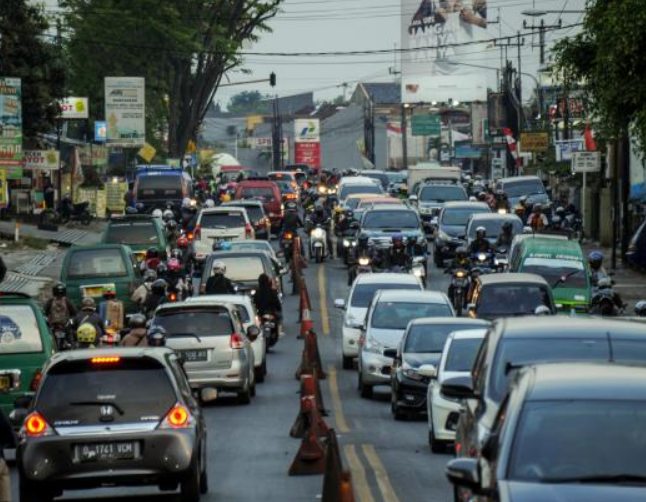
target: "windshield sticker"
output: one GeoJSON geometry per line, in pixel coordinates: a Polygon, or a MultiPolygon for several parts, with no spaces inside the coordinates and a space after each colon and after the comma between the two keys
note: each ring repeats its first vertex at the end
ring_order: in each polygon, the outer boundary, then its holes
{"type": "Polygon", "coordinates": [[[19,326],[8,316],[0,315],[0,343],[5,344],[11,344],[18,340],[22,338],[22,334],[19,326]]]}

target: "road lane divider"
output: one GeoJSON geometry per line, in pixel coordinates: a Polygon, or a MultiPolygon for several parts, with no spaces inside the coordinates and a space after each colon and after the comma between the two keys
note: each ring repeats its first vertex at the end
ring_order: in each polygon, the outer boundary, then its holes
{"type": "Polygon", "coordinates": [[[336,425],[336,430],[342,433],[350,433],[350,428],[347,422],[344,414],[338,381],[336,368],[333,365],[328,366],[329,386],[335,423],[336,425]]]}
{"type": "Polygon", "coordinates": [[[324,336],[329,336],[330,332],[330,325],[328,312],[327,305],[327,289],[325,272],[325,268],[320,265],[318,273],[319,298],[321,321],[322,332],[324,336]]]}
{"type": "Polygon", "coordinates": [[[334,429],[330,429],[327,436],[327,451],[326,468],[323,483],[322,497],[322,502],[353,502],[355,501],[350,472],[344,470],[339,447],[337,435],[334,429]]]}
{"type": "Polygon", "coordinates": [[[349,465],[352,476],[354,486],[359,502],[375,502],[368,484],[365,470],[358,456],[355,445],[350,444],[344,446],[344,453],[349,465]]]}
{"type": "Polygon", "coordinates": [[[399,502],[386,470],[373,445],[369,444],[362,444],[362,450],[375,475],[377,482],[377,484],[384,500],[390,502],[399,502]]]}
{"type": "Polygon", "coordinates": [[[300,446],[292,463],[288,472],[290,476],[324,474],[326,466],[326,447],[322,440],[322,436],[326,436],[329,429],[318,411],[314,396],[308,396],[301,399],[301,410],[302,420],[306,422],[306,426],[300,446]]]}

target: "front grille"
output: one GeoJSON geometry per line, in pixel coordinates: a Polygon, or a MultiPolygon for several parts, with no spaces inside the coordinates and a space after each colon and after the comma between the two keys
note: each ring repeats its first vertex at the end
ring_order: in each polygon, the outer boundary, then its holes
{"type": "Polygon", "coordinates": [[[402,401],[411,406],[420,406],[424,404],[426,399],[426,394],[423,394],[408,390],[402,391],[401,397],[402,401]]]}

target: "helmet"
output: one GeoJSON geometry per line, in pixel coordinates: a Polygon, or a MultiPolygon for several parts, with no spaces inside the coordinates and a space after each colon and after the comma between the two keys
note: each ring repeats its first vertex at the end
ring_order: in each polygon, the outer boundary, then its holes
{"type": "Polygon", "coordinates": [[[158,279],[152,283],[151,290],[152,293],[160,296],[165,295],[166,291],[167,284],[165,280],[163,279],[158,279]]]}
{"type": "Polygon", "coordinates": [[[346,210],[345,214],[348,219],[354,218],[354,211],[351,209],[347,209],[349,210],[346,210]]]}
{"type": "Polygon", "coordinates": [[[480,226],[476,228],[476,239],[482,239],[486,238],[486,228],[482,226],[480,226]]]}
{"type": "Polygon", "coordinates": [[[62,297],[66,295],[66,286],[63,282],[59,282],[53,287],[52,291],[54,296],[57,297],[62,297]]]}
{"type": "Polygon", "coordinates": [[[556,214],[562,217],[566,214],[566,209],[561,206],[556,209],[556,214]]]}
{"type": "Polygon", "coordinates": [[[181,264],[177,258],[170,258],[167,263],[167,267],[169,272],[179,272],[181,268],[181,264]]]}
{"type": "Polygon", "coordinates": [[[547,316],[552,314],[551,310],[546,306],[545,305],[541,305],[535,309],[534,314],[537,316],[547,316]]]}
{"type": "Polygon", "coordinates": [[[215,202],[211,199],[207,199],[205,202],[205,207],[210,208],[216,207],[215,206],[215,202]]]}
{"type": "Polygon", "coordinates": [[[228,193],[224,193],[221,197],[221,201],[224,202],[229,202],[231,201],[231,197],[228,193]]]}
{"type": "Polygon", "coordinates": [[[635,314],[638,316],[642,317],[646,317],[646,301],[641,300],[637,303],[635,307],[635,314]]]}
{"type": "Polygon", "coordinates": [[[146,259],[150,259],[159,258],[159,252],[157,248],[155,247],[151,247],[147,249],[146,254],[146,259]]]}
{"type": "Polygon", "coordinates": [[[477,194],[477,199],[480,201],[485,201],[487,196],[487,194],[483,191],[482,191],[477,194]]]}
{"type": "Polygon", "coordinates": [[[503,223],[502,228],[503,233],[507,234],[511,234],[513,230],[513,224],[509,221],[505,221],[507,222],[503,223]]]}
{"type": "Polygon", "coordinates": [[[158,277],[160,277],[166,274],[168,270],[166,264],[163,263],[159,263],[157,266],[156,270],[158,277]]]}
{"type": "Polygon", "coordinates": [[[157,275],[156,271],[149,269],[148,269],[143,273],[143,278],[144,282],[151,283],[157,280],[157,275]]]}
{"type": "Polygon", "coordinates": [[[115,286],[111,285],[103,287],[103,297],[106,298],[115,298],[116,296],[116,291],[115,286]]]}
{"type": "Polygon", "coordinates": [[[166,224],[166,228],[169,232],[173,232],[177,230],[178,225],[176,221],[172,219],[170,219],[166,224]]]}
{"type": "Polygon", "coordinates": [[[191,207],[191,199],[187,197],[184,197],[182,201],[182,208],[187,209],[191,207]]]}
{"type": "Polygon", "coordinates": [[[358,245],[363,248],[367,247],[369,243],[369,235],[364,233],[363,233],[359,235],[358,240],[358,245]]]}
{"type": "Polygon", "coordinates": [[[97,335],[97,331],[94,325],[90,323],[84,323],[79,326],[76,333],[76,337],[78,342],[87,344],[91,344],[96,342],[97,335]]]}
{"type": "Polygon", "coordinates": [[[161,326],[152,326],[147,333],[147,337],[148,345],[152,347],[164,347],[166,339],[166,330],[161,326]]]}
{"type": "Polygon", "coordinates": [[[593,270],[598,270],[601,266],[603,262],[604,256],[602,252],[598,251],[593,251],[589,254],[588,259],[588,261],[590,265],[593,270]]]}
{"type": "Polygon", "coordinates": [[[528,197],[526,196],[521,196],[519,199],[519,203],[523,205],[526,205],[528,200],[528,197]]]}
{"type": "Polygon", "coordinates": [[[288,211],[296,211],[297,209],[297,205],[295,202],[291,201],[285,204],[285,209],[288,211]]]}
{"type": "Polygon", "coordinates": [[[177,239],[176,243],[179,249],[184,249],[188,248],[188,240],[186,237],[182,236],[177,239]]]}
{"type": "Polygon", "coordinates": [[[470,203],[471,202],[477,201],[476,197],[474,196],[470,196],[469,199],[470,203]]]}
{"type": "Polygon", "coordinates": [[[152,217],[155,218],[162,218],[163,214],[161,210],[159,209],[155,209],[152,213],[152,217]]]}
{"type": "Polygon", "coordinates": [[[394,234],[392,238],[392,243],[394,248],[398,249],[402,248],[404,244],[404,240],[402,235],[400,234],[394,234]]]}
{"type": "Polygon", "coordinates": [[[456,259],[461,260],[467,259],[468,257],[468,249],[463,246],[461,246],[456,249],[456,259]]]}
{"type": "Polygon", "coordinates": [[[213,268],[213,273],[216,274],[222,274],[222,275],[226,274],[226,266],[224,262],[219,261],[214,263],[213,268]]]}
{"type": "Polygon", "coordinates": [[[94,299],[89,297],[84,297],[81,302],[81,306],[82,310],[96,310],[96,304],[94,299]]]}
{"type": "Polygon", "coordinates": [[[135,314],[130,317],[128,324],[129,328],[133,329],[138,328],[144,328],[146,324],[147,320],[145,315],[141,314],[135,314]]]}
{"type": "Polygon", "coordinates": [[[168,222],[174,218],[174,214],[172,210],[168,209],[167,209],[163,211],[163,215],[162,216],[164,221],[168,222]]]}

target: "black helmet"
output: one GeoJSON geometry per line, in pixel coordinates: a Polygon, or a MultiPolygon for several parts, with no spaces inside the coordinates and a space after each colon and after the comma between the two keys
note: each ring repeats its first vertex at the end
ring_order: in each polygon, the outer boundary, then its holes
{"type": "Polygon", "coordinates": [[[351,209],[347,209],[345,212],[345,216],[349,219],[354,218],[354,211],[351,209]]]}
{"type": "Polygon", "coordinates": [[[155,247],[151,247],[147,249],[146,255],[146,259],[150,259],[159,258],[159,252],[157,248],[155,247]]]}
{"type": "Polygon", "coordinates": [[[509,221],[507,221],[503,223],[502,228],[503,233],[507,234],[511,234],[513,230],[513,224],[509,221]]]}
{"type": "Polygon", "coordinates": [[[555,212],[557,212],[555,213],[561,217],[564,217],[566,214],[566,209],[563,207],[561,206],[557,208],[555,212]]]}
{"type": "Polygon", "coordinates": [[[480,201],[485,201],[487,196],[486,192],[482,191],[477,194],[477,199],[480,201]]]}
{"type": "Polygon", "coordinates": [[[128,324],[129,328],[133,329],[138,328],[144,328],[146,325],[147,320],[145,316],[142,314],[135,314],[130,317],[128,324]]]}
{"type": "Polygon", "coordinates": [[[392,238],[392,243],[394,248],[397,249],[401,249],[404,245],[404,240],[402,235],[400,234],[394,234],[392,238]]]}
{"type": "Polygon", "coordinates": [[[600,269],[603,263],[604,257],[603,253],[599,251],[592,251],[588,257],[588,261],[591,268],[596,271],[600,269]]]}
{"type": "Polygon", "coordinates": [[[369,235],[364,233],[363,233],[359,235],[358,240],[358,245],[363,248],[364,248],[368,247],[369,241],[369,235]]]}
{"type": "Polygon", "coordinates": [[[153,326],[147,331],[147,336],[148,346],[155,347],[164,347],[167,333],[165,329],[161,326],[153,326]]]}
{"type": "Polygon", "coordinates": [[[52,290],[54,297],[62,297],[66,295],[66,286],[63,282],[58,282],[58,283],[54,285],[52,290]]]}
{"type": "Polygon", "coordinates": [[[157,280],[153,282],[151,287],[151,291],[153,294],[161,296],[166,294],[166,290],[167,284],[165,280],[163,279],[157,279],[157,280]]]}
{"type": "Polygon", "coordinates": [[[167,273],[167,267],[165,263],[159,263],[156,268],[156,271],[159,278],[167,273]]]}
{"type": "Polygon", "coordinates": [[[641,300],[637,303],[635,307],[635,314],[640,317],[646,317],[646,301],[641,300]]]}
{"type": "Polygon", "coordinates": [[[482,239],[486,238],[486,228],[482,226],[480,226],[476,228],[476,239],[482,239]]]}
{"type": "Polygon", "coordinates": [[[297,209],[297,205],[295,202],[291,201],[290,201],[285,204],[285,209],[288,211],[296,211],[297,209]]]}
{"type": "Polygon", "coordinates": [[[178,226],[176,221],[171,219],[171,220],[168,221],[166,225],[166,229],[171,232],[176,230],[178,226]]]}
{"type": "Polygon", "coordinates": [[[465,259],[468,257],[468,249],[463,246],[456,248],[456,257],[458,260],[465,259]]]}

